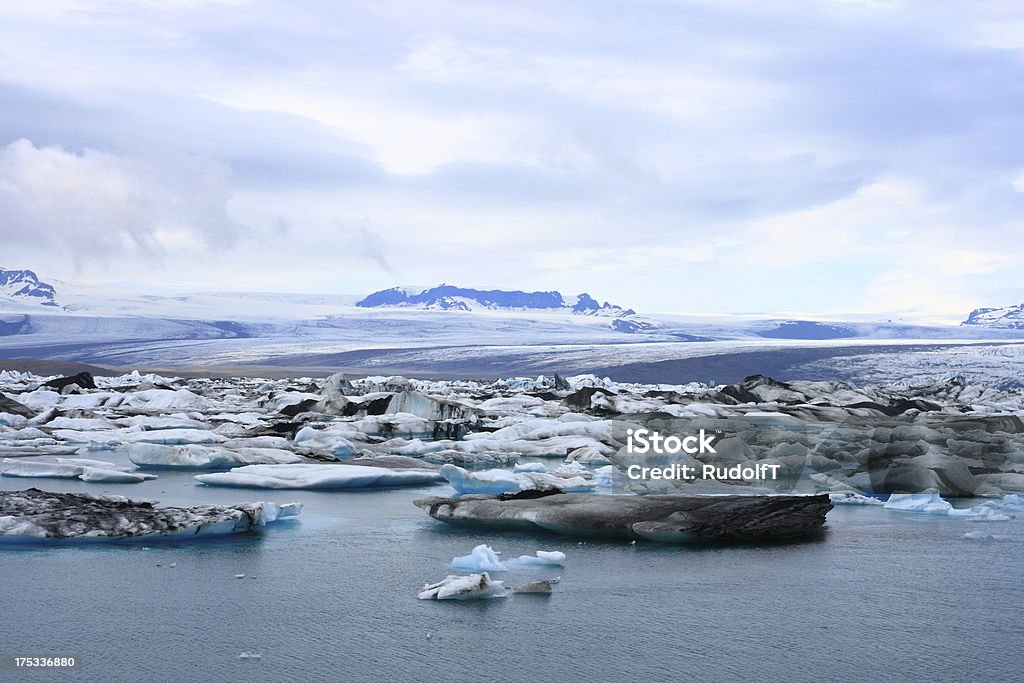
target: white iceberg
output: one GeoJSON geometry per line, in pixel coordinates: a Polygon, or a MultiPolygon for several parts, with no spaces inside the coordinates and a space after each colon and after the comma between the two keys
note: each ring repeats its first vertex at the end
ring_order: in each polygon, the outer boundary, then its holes
{"type": "Polygon", "coordinates": [[[525,472],[544,473],[548,472],[548,468],[543,463],[537,462],[529,462],[525,463],[518,463],[514,465],[514,472],[525,472]]]}
{"type": "Polygon", "coordinates": [[[971,508],[956,509],[936,493],[924,493],[922,494],[893,494],[885,505],[886,509],[942,515],[967,519],[974,521],[1007,521],[1013,518],[1010,512],[1024,511],[1024,507],[1018,494],[1007,495],[998,501],[987,501],[971,508]]]}
{"type": "Polygon", "coordinates": [[[293,464],[289,465],[253,465],[234,468],[227,472],[198,475],[194,477],[200,483],[211,486],[278,489],[340,490],[355,488],[410,486],[429,484],[441,481],[439,472],[423,469],[390,469],[379,467],[339,464],[293,464]]]}
{"type": "Polygon", "coordinates": [[[564,566],[566,559],[565,553],[558,551],[549,551],[537,550],[534,555],[522,555],[507,562],[508,568],[527,567],[564,566]]]}
{"type": "Polygon", "coordinates": [[[455,557],[452,561],[452,568],[458,571],[476,572],[487,571],[504,571],[508,569],[508,566],[500,560],[497,553],[489,546],[485,544],[475,546],[469,555],[455,557]]]}
{"type": "Polygon", "coordinates": [[[882,506],[886,504],[879,499],[875,498],[851,491],[829,493],[830,501],[835,505],[850,505],[873,506],[882,506]]]}
{"type": "Polygon", "coordinates": [[[510,591],[504,587],[503,582],[492,580],[487,572],[465,575],[449,575],[442,581],[432,584],[426,584],[417,597],[422,600],[434,599],[439,600],[450,600],[487,599],[509,596],[510,591]]]}
{"type": "Polygon", "coordinates": [[[72,459],[61,459],[57,462],[15,460],[7,458],[0,463],[0,475],[8,477],[37,478],[74,479],[92,483],[140,483],[147,480],[156,479],[156,475],[125,471],[112,463],[85,459],[80,463],[72,459]]]}
{"type": "Polygon", "coordinates": [[[83,458],[70,458],[58,457],[54,459],[59,463],[113,470],[118,470],[128,472],[132,470],[133,468],[116,464],[108,461],[83,458]]]}
{"type": "Polygon", "coordinates": [[[470,472],[463,468],[450,464],[445,464],[440,468],[440,473],[460,495],[474,493],[491,494],[514,493],[527,490],[548,491],[555,490],[567,492],[585,492],[595,489],[595,483],[581,477],[562,477],[551,474],[530,472],[515,472],[499,469],[470,472]]]}
{"type": "Polygon", "coordinates": [[[884,508],[897,511],[947,515],[953,508],[949,502],[942,499],[938,493],[919,493],[913,494],[893,493],[884,504],[884,508]]]}
{"type": "Polygon", "coordinates": [[[172,428],[135,432],[124,435],[123,440],[128,443],[174,445],[198,445],[223,443],[227,438],[214,432],[200,429],[190,429],[172,428]]]}
{"type": "Polygon", "coordinates": [[[8,477],[77,479],[82,473],[84,468],[79,465],[54,463],[37,461],[17,460],[6,458],[0,464],[0,475],[8,477]]]}
{"type": "Polygon", "coordinates": [[[179,445],[175,446],[156,444],[134,444],[128,448],[128,457],[136,465],[147,467],[170,467],[200,469],[221,469],[245,465],[270,464],[291,464],[305,462],[301,456],[281,449],[253,448],[242,448],[235,450],[219,447],[199,445],[179,445]]]}
{"type": "Polygon", "coordinates": [[[128,472],[117,469],[104,469],[92,467],[84,467],[79,479],[86,482],[97,483],[140,483],[147,480],[157,479],[157,475],[137,472],[128,472]]]}

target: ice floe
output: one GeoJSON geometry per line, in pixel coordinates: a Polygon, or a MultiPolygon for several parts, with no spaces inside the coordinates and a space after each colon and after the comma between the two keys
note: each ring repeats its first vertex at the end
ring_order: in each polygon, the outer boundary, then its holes
{"type": "Polygon", "coordinates": [[[503,582],[491,579],[487,572],[464,575],[449,575],[440,582],[424,585],[423,590],[418,593],[417,597],[422,600],[458,600],[485,599],[506,597],[512,592],[505,588],[503,582]]]}
{"type": "Polygon", "coordinates": [[[140,483],[147,480],[156,479],[155,475],[129,471],[112,463],[83,459],[60,459],[56,462],[5,458],[0,464],[0,475],[7,477],[35,478],[74,479],[95,483],[140,483]]]}
{"type": "Polygon", "coordinates": [[[515,472],[497,469],[473,472],[451,464],[444,464],[439,472],[459,494],[483,493],[488,494],[513,493],[524,491],[552,491],[575,492],[594,490],[596,483],[581,476],[564,477],[553,474],[533,472],[515,472]]]}
{"type": "Polygon", "coordinates": [[[253,465],[235,468],[227,472],[205,474],[194,476],[196,480],[205,485],[250,488],[281,489],[340,490],[357,488],[411,486],[434,483],[442,479],[437,471],[422,469],[405,469],[397,470],[380,467],[340,464],[298,464],[294,465],[253,465]]]}
{"type": "Polygon", "coordinates": [[[159,537],[185,540],[203,537],[251,532],[280,519],[298,515],[302,504],[247,503],[227,506],[203,505],[188,507],[159,507],[148,501],[135,501],[119,496],[102,496],[73,493],[60,493],[29,489],[22,491],[0,491],[0,542],[19,542],[53,540],[119,540],[123,539],[148,540],[159,537]]]}
{"type": "Polygon", "coordinates": [[[297,454],[278,449],[244,448],[232,450],[226,448],[200,445],[175,445],[145,444],[134,444],[128,448],[128,457],[135,464],[141,467],[221,469],[242,465],[259,464],[287,464],[303,462],[303,458],[297,454]]]}
{"type": "Polygon", "coordinates": [[[509,566],[500,560],[497,553],[488,545],[481,544],[473,548],[469,555],[456,557],[452,560],[452,568],[458,571],[470,572],[497,571],[506,571],[509,566]]]}

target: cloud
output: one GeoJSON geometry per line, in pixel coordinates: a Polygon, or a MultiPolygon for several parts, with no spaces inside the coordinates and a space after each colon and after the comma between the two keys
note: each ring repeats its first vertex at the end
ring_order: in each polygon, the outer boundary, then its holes
{"type": "Polygon", "coordinates": [[[67,254],[79,267],[97,258],[134,257],[157,260],[170,251],[230,247],[238,238],[242,229],[228,216],[227,205],[231,195],[229,170],[223,163],[174,153],[150,159],[126,157],[90,149],[76,153],[57,146],[36,147],[30,140],[20,139],[0,149],[0,235],[5,245],[38,248],[67,254]]]}
{"type": "MultiPolygon", "coordinates": [[[[843,310],[899,306],[920,309],[1013,303],[1007,282],[1024,280],[1024,255],[1016,247],[1023,213],[1024,69],[1016,28],[1024,23],[1024,8],[1010,3],[855,0],[821,3],[743,0],[613,3],[396,1],[301,4],[279,2],[117,3],[83,0],[70,11],[28,4],[11,10],[0,25],[0,185],[1,237],[29,267],[61,269],[50,253],[104,258],[121,273],[127,255],[158,260],[170,270],[230,287],[283,285],[359,293],[404,281],[482,284],[508,272],[509,286],[587,291],[599,280],[607,297],[646,311],[843,310]],[[216,254],[216,269],[198,256],[216,254]]],[[[130,277],[164,278],[140,267],[130,277]]]]}

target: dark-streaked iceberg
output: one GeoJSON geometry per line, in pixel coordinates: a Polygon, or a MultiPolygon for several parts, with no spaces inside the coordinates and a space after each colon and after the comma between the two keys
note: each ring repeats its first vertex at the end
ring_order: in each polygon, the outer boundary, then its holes
{"type": "Polygon", "coordinates": [[[262,502],[229,505],[203,505],[188,507],[158,507],[151,501],[136,501],[123,497],[44,491],[34,488],[21,491],[0,491],[0,543],[67,540],[106,540],[170,538],[185,539],[251,532],[280,519],[298,515],[302,507],[299,503],[281,504],[262,502]]]}
{"type": "Polygon", "coordinates": [[[517,494],[491,496],[472,495],[455,498],[429,497],[414,502],[435,519],[449,523],[491,529],[534,531],[542,530],[572,536],[597,536],[679,543],[711,541],[771,541],[815,536],[823,530],[827,512],[833,507],[827,495],[791,496],[732,496],[634,495],[612,496],[582,493],[549,493],[530,491],[517,494]]]}

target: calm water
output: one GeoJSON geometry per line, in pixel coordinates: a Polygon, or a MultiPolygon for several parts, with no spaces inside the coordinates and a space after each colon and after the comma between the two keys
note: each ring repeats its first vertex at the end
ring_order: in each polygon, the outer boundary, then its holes
{"type": "MultiPolygon", "coordinates": [[[[415,497],[447,491],[446,486],[360,493],[278,492],[197,487],[186,474],[162,473],[161,479],[130,487],[34,480],[38,488],[118,493],[175,503],[297,500],[307,504],[301,518],[258,535],[194,544],[121,545],[0,550],[0,652],[75,653],[82,667],[70,673],[0,671],[0,680],[177,681],[568,681],[785,679],[946,680],[1022,680],[1024,521],[976,523],[853,507],[834,509],[824,540],[788,546],[697,549],[615,542],[584,542],[543,535],[484,535],[435,523],[410,503],[415,497]],[[444,577],[451,558],[487,541],[510,557],[540,549],[561,549],[570,556],[564,570],[509,574],[509,583],[562,574],[554,594],[462,603],[419,601],[414,596],[424,583],[444,577]],[[962,533],[979,529],[1009,538],[986,542],[964,540],[962,533]],[[263,654],[259,661],[238,659],[243,650],[263,654]]],[[[2,477],[0,487],[18,490],[33,482],[2,477]]]]}

